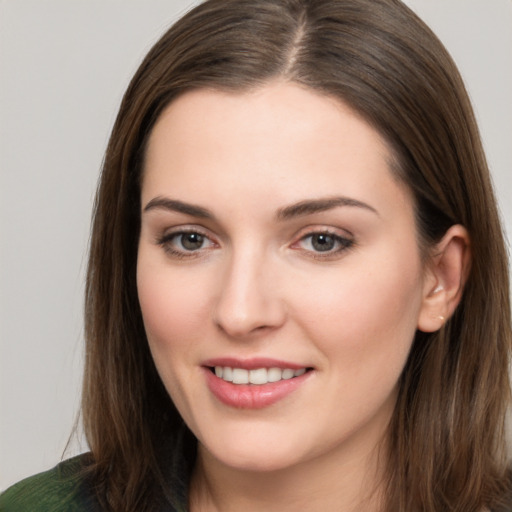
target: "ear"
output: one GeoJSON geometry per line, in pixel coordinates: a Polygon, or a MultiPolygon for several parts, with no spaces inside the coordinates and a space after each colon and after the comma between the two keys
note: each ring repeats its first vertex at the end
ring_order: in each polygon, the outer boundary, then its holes
{"type": "Polygon", "coordinates": [[[445,234],[442,239],[434,248],[426,269],[423,291],[423,299],[418,321],[418,329],[425,332],[433,332],[441,328],[447,320],[453,313],[461,299],[470,268],[471,263],[470,246],[470,240],[467,230],[461,225],[453,225],[445,234]]]}

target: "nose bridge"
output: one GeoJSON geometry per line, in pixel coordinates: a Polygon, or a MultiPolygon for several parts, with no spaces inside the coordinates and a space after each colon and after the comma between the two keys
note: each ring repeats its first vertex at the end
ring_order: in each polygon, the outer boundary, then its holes
{"type": "Polygon", "coordinates": [[[274,259],[259,245],[247,243],[238,247],[234,247],[226,261],[221,277],[219,288],[219,293],[215,307],[214,316],[215,323],[229,335],[235,337],[242,337],[264,328],[268,329],[278,327],[284,320],[284,305],[276,281],[276,272],[274,259]]]}

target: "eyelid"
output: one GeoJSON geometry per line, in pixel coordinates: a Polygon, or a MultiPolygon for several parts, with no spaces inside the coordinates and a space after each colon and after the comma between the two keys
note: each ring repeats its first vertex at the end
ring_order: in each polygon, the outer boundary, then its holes
{"type": "Polygon", "coordinates": [[[293,238],[297,241],[309,235],[320,234],[328,234],[342,238],[347,239],[354,239],[355,235],[350,231],[348,229],[335,227],[327,225],[321,224],[313,224],[304,227],[297,231],[293,238]]]}
{"type": "Polygon", "coordinates": [[[317,225],[319,226],[309,226],[300,230],[295,237],[290,247],[295,250],[300,251],[315,259],[335,259],[340,257],[346,252],[354,247],[356,243],[354,235],[346,229],[335,228],[328,226],[317,225]],[[328,235],[338,240],[341,245],[338,249],[324,252],[320,251],[309,250],[299,247],[299,244],[309,237],[323,234],[328,235]]]}
{"type": "Polygon", "coordinates": [[[214,236],[212,236],[211,232],[200,226],[194,225],[181,225],[177,226],[174,226],[163,231],[163,233],[157,235],[155,242],[158,245],[162,246],[166,253],[173,257],[180,259],[189,259],[199,257],[212,248],[219,245],[214,236]],[[210,242],[209,247],[199,249],[192,251],[182,250],[172,247],[171,244],[172,240],[177,236],[190,233],[195,233],[202,236],[210,242]]]}
{"type": "Polygon", "coordinates": [[[178,225],[173,227],[162,230],[161,234],[157,234],[157,240],[167,239],[180,234],[187,233],[196,233],[201,235],[209,239],[213,239],[211,233],[203,227],[195,225],[178,225]]]}

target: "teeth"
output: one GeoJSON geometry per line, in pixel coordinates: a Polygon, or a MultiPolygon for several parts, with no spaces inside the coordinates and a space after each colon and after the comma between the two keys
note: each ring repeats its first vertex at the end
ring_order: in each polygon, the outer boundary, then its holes
{"type": "Polygon", "coordinates": [[[265,384],[268,382],[267,371],[264,367],[259,369],[251,370],[249,372],[249,381],[251,384],[262,385],[260,384],[265,384]]]}
{"type": "Polygon", "coordinates": [[[306,368],[295,370],[287,368],[283,369],[274,367],[272,368],[261,368],[249,370],[238,368],[215,366],[214,371],[216,376],[228,382],[232,382],[235,384],[248,384],[259,385],[286,380],[303,375],[306,371],[306,368]]]}
{"type": "Polygon", "coordinates": [[[287,380],[293,378],[294,374],[294,370],[290,369],[284,369],[282,373],[282,378],[287,380]]]}
{"type": "Polygon", "coordinates": [[[248,384],[249,382],[249,371],[244,369],[237,368],[233,368],[233,378],[232,382],[235,384],[248,384]]]}
{"type": "Polygon", "coordinates": [[[267,376],[268,382],[276,382],[282,379],[282,370],[279,368],[269,368],[267,372],[268,378],[267,376]]]}

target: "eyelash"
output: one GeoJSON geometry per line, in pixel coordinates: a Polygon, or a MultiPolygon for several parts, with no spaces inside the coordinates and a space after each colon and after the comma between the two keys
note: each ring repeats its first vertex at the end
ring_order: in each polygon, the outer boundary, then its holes
{"type": "Polygon", "coordinates": [[[207,234],[204,233],[197,229],[182,229],[175,232],[167,233],[157,240],[157,244],[163,247],[164,251],[171,256],[178,259],[187,259],[199,257],[205,249],[201,247],[196,250],[179,249],[173,248],[173,242],[177,239],[186,235],[198,235],[203,238],[204,241],[209,241],[210,246],[216,245],[207,234]]]}
{"type": "Polygon", "coordinates": [[[303,243],[309,239],[309,246],[314,244],[313,237],[324,237],[330,239],[334,245],[335,248],[324,251],[317,251],[310,249],[303,249],[299,248],[299,250],[303,250],[309,256],[315,259],[334,259],[341,256],[341,254],[353,248],[356,242],[351,238],[339,234],[326,229],[320,229],[309,232],[304,235],[296,242],[292,246],[292,248],[303,243]]]}
{"type": "MultiPolygon", "coordinates": [[[[301,251],[310,257],[315,259],[322,260],[334,259],[354,247],[355,243],[353,239],[348,237],[342,236],[327,229],[317,229],[309,232],[300,237],[298,241],[294,242],[291,246],[292,249],[301,251]],[[300,247],[305,241],[309,239],[309,246],[314,244],[313,237],[325,237],[331,240],[336,250],[329,249],[325,251],[317,251],[300,247]]],[[[163,247],[164,251],[169,255],[177,259],[188,259],[200,257],[211,247],[218,245],[211,238],[211,237],[200,230],[195,229],[182,229],[178,231],[167,233],[157,240],[157,244],[163,247]],[[176,249],[173,245],[177,239],[186,235],[199,235],[203,242],[209,241],[208,247],[200,247],[196,249],[176,249]]],[[[183,238],[181,238],[181,245],[183,245],[183,238]]]]}

